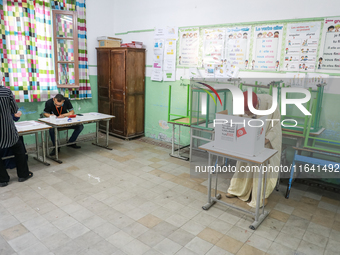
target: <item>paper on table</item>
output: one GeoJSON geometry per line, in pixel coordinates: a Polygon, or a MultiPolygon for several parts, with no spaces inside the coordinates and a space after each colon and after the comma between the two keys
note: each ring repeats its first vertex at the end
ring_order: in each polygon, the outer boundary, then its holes
{"type": "Polygon", "coordinates": [[[39,123],[35,121],[23,121],[21,122],[17,122],[14,124],[18,127],[22,127],[33,126],[39,125],[39,123]]]}
{"type": "Polygon", "coordinates": [[[88,114],[93,115],[97,116],[95,115],[101,115],[101,113],[93,112],[92,112],[88,114]]]}

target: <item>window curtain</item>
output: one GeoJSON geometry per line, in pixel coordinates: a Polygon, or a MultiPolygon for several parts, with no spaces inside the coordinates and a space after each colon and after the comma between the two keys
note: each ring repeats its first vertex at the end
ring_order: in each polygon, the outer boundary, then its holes
{"type": "Polygon", "coordinates": [[[1,37],[0,42],[1,70],[3,74],[3,85],[11,89],[15,97],[16,102],[22,102],[45,101],[50,98],[55,96],[58,92],[55,80],[55,75],[53,66],[52,49],[51,8],[49,0],[34,1],[32,0],[24,0],[6,1],[0,0],[0,4],[1,26],[0,31],[1,37]]]}
{"type": "Polygon", "coordinates": [[[72,90],[64,91],[65,95],[75,99],[81,99],[92,98],[88,72],[87,40],[86,19],[86,5],[85,0],[59,0],[55,1],[51,1],[52,9],[61,10],[73,11],[77,11],[78,27],[78,41],[79,71],[79,79],[80,87],[72,90]]]}

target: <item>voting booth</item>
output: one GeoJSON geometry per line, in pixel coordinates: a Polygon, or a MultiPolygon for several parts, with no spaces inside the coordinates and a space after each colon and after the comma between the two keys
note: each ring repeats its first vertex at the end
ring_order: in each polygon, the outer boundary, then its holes
{"type": "Polygon", "coordinates": [[[216,114],[215,125],[215,140],[214,147],[224,151],[228,152],[238,153],[247,156],[257,156],[263,151],[265,143],[265,135],[266,127],[268,124],[266,120],[268,116],[264,116],[255,119],[229,115],[227,110],[216,114]]]}

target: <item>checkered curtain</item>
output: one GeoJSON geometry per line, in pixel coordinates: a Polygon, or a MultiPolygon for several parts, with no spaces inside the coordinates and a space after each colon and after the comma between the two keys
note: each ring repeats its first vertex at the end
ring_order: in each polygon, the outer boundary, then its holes
{"type": "Polygon", "coordinates": [[[53,67],[52,48],[51,6],[49,0],[34,1],[32,0],[24,0],[6,1],[0,0],[0,7],[1,23],[0,32],[1,36],[0,43],[1,71],[4,77],[3,82],[4,86],[8,87],[12,90],[17,102],[22,102],[45,101],[50,98],[55,96],[58,92],[55,80],[55,75],[53,67]]]}
{"type": "Polygon", "coordinates": [[[81,99],[92,98],[88,72],[87,42],[86,17],[86,5],[85,0],[58,0],[56,1],[51,1],[52,9],[60,10],[77,11],[78,27],[78,45],[79,67],[79,78],[80,88],[74,89],[68,91],[64,91],[65,95],[75,99],[81,99]]]}

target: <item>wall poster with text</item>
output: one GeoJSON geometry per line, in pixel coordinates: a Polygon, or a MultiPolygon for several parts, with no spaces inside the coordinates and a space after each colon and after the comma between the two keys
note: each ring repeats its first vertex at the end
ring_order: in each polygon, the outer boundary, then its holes
{"type": "Polygon", "coordinates": [[[234,27],[226,29],[226,39],[225,54],[225,58],[224,62],[229,62],[232,66],[236,66],[242,69],[248,69],[250,65],[249,64],[249,53],[251,34],[251,25],[246,27],[234,27]]]}
{"type": "Polygon", "coordinates": [[[304,72],[309,71],[315,71],[316,58],[320,33],[321,26],[321,22],[305,22],[303,23],[291,23],[287,25],[287,30],[284,53],[284,58],[283,71],[300,71],[304,72]]]}
{"type": "Polygon", "coordinates": [[[324,20],[324,24],[321,44],[319,58],[316,60],[318,61],[317,66],[317,70],[323,69],[340,71],[340,17],[334,17],[332,18],[327,18],[324,20]]]}
{"type": "Polygon", "coordinates": [[[199,29],[198,27],[196,28],[189,28],[180,30],[180,45],[179,49],[178,66],[189,67],[196,67],[198,64],[199,42],[199,29]]]}
{"type": "Polygon", "coordinates": [[[282,41],[283,29],[283,25],[267,25],[265,26],[256,26],[254,30],[254,40],[253,55],[254,57],[252,61],[250,69],[255,70],[279,71],[280,61],[280,56],[282,41]]]}

